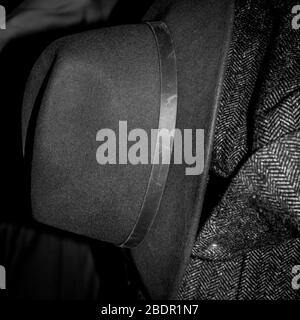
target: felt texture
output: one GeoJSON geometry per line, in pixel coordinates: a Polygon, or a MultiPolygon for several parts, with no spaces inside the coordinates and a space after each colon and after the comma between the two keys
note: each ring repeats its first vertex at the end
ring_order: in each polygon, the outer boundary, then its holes
{"type": "MultiPolygon", "coordinates": [[[[37,220],[56,227],[117,244],[121,243],[130,231],[136,220],[145,192],[151,167],[146,165],[136,166],[128,165],[98,166],[95,157],[97,146],[95,139],[96,132],[102,128],[116,128],[119,120],[128,120],[129,128],[143,128],[147,131],[158,126],[160,98],[160,82],[159,63],[153,35],[147,25],[132,25],[99,30],[62,39],[50,46],[37,63],[29,81],[24,100],[23,137],[27,136],[24,151],[31,169],[31,182],[33,214],[37,220]]],[[[233,1],[193,0],[176,0],[172,1],[157,1],[146,16],[144,21],[165,21],[173,37],[178,69],[178,115],[176,127],[180,129],[205,129],[205,170],[201,176],[185,176],[186,165],[171,165],[166,187],[158,215],[144,241],[136,248],[131,250],[132,259],[151,297],[155,299],[166,299],[175,297],[189,258],[198,227],[206,185],[215,125],[233,17],[233,1]]]]}
{"type": "Polygon", "coordinates": [[[136,220],[145,192],[151,167],[150,165],[99,165],[96,159],[96,152],[101,143],[96,141],[96,134],[101,129],[108,128],[118,132],[119,121],[128,121],[128,131],[135,128],[142,128],[150,135],[151,128],[156,128],[158,123],[160,94],[159,66],[155,41],[149,27],[145,25],[134,25],[94,31],[66,38],[51,45],[37,63],[28,84],[24,101],[23,115],[24,123],[24,136],[27,131],[27,158],[32,153],[31,166],[31,190],[33,215],[38,221],[94,238],[118,244],[124,242],[136,220]]]}

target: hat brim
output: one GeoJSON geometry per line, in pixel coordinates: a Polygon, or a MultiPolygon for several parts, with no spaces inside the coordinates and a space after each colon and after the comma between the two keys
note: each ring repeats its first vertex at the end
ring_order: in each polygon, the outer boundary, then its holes
{"type": "Polygon", "coordinates": [[[151,297],[155,299],[175,299],[186,269],[191,257],[192,249],[198,229],[208,177],[217,114],[222,88],[234,17],[234,1],[215,1],[204,0],[200,1],[157,1],[146,15],[145,20],[160,20],[166,23],[173,37],[177,62],[178,93],[177,128],[182,129],[188,128],[204,130],[205,137],[204,146],[204,172],[199,176],[186,176],[184,166],[171,165],[166,187],[158,215],[150,231],[141,245],[131,251],[134,262],[151,297]]]}

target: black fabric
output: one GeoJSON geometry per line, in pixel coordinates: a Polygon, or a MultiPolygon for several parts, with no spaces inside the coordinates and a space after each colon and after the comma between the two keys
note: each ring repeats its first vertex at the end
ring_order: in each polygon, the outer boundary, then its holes
{"type": "MultiPolygon", "coordinates": [[[[7,275],[7,297],[10,299],[32,299],[36,300],[69,299],[81,300],[85,299],[94,300],[98,299],[100,290],[106,288],[104,281],[104,277],[99,276],[90,247],[90,243],[83,239],[77,238],[71,235],[55,232],[52,230],[38,229],[27,225],[20,226],[10,223],[1,223],[0,228],[0,265],[5,266],[7,275]]],[[[99,250],[102,254],[102,268],[107,265],[105,258],[104,249],[99,246],[99,250]]]]}
{"type": "Polygon", "coordinates": [[[300,32],[292,28],[292,8],[298,1],[279,1],[237,0],[233,36],[227,63],[227,69],[218,118],[204,216],[190,261],[178,295],[178,299],[300,299],[300,292],[293,289],[291,283],[293,276],[292,267],[300,264],[300,71],[300,32]]]}

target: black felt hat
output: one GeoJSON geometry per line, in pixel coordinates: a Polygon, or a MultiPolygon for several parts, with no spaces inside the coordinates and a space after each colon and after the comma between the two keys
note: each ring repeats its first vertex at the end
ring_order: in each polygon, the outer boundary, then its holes
{"type": "MultiPolygon", "coordinates": [[[[47,48],[36,64],[29,79],[24,99],[23,116],[23,144],[25,156],[31,159],[31,194],[33,214],[38,221],[58,228],[130,248],[132,258],[151,297],[155,299],[174,298],[190,256],[199,223],[206,186],[215,125],[233,19],[233,1],[191,0],[156,1],[145,18],[145,23],[100,29],[60,39],[47,48]],[[186,164],[131,164],[99,164],[96,155],[99,145],[96,134],[105,127],[117,133],[120,129],[120,121],[127,124],[128,133],[135,128],[143,129],[151,137],[151,130],[160,128],[197,129],[204,129],[204,171],[199,175],[186,175],[186,164]]],[[[119,148],[116,152],[117,160],[120,152],[119,148]]],[[[156,147],[165,147],[158,143],[156,147]]]]}

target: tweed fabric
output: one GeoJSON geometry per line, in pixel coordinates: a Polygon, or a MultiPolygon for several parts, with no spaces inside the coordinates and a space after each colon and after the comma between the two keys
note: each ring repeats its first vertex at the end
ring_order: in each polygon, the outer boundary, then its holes
{"type": "Polygon", "coordinates": [[[300,299],[300,290],[294,290],[291,285],[293,265],[300,265],[300,70],[300,31],[292,28],[292,7],[298,3],[294,1],[281,1],[237,0],[233,36],[228,56],[227,69],[217,123],[210,173],[210,179],[204,207],[204,215],[186,272],[178,295],[178,299],[300,299]]]}

